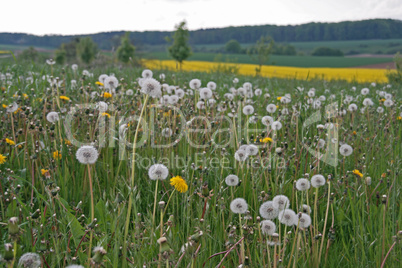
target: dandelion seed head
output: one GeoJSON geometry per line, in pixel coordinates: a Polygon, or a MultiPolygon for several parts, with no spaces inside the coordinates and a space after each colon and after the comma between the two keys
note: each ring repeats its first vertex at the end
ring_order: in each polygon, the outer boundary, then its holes
{"type": "Polygon", "coordinates": [[[310,189],[310,184],[309,180],[308,180],[304,178],[301,178],[296,181],[296,189],[300,191],[305,191],[309,189],[310,189]]]}
{"type": "Polygon", "coordinates": [[[279,212],[279,210],[278,209],[274,207],[273,201],[266,201],[260,206],[259,210],[259,214],[265,219],[270,220],[274,219],[278,216],[279,212]]]}
{"type": "Polygon", "coordinates": [[[20,258],[18,262],[18,267],[27,268],[37,268],[41,267],[41,259],[39,255],[35,253],[24,253],[20,258]]]}
{"type": "Polygon", "coordinates": [[[77,160],[82,164],[93,164],[97,161],[98,157],[98,152],[96,148],[92,146],[89,146],[85,145],[83,146],[82,146],[77,150],[76,155],[77,160]]]}
{"type": "Polygon", "coordinates": [[[271,234],[275,233],[276,227],[275,223],[270,220],[263,220],[260,225],[261,225],[261,232],[266,235],[273,235],[271,234]]]}
{"type": "Polygon", "coordinates": [[[242,214],[246,213],[247,209],[248,209],[248,205],[245,199],[241,198],[237,198],[233,200],[232,200],[230,204],[230,208],[233,213],[238,214],[242,214]]]}
{"type": "Polygon", "coordinates": [[[287,196],[283,195],[278,195],[274,197],[272,201],[273,203],[273,207],[281,211],[282,210],[286,209],[290,206],[290,202],[287,196]]]}
{"type": "Polygon", "coordinates": [[[225,178],[225,183],[229,186],[237,186],[239,182],[239,180],[238,176],[237,176],[233,174],[229,175],[225,178]]]}
{"type": "Polygon", "coordinates": [[[315,187],[313,188],[318,188],[324,185],[326,181],[324,176],[320,174],[315,174],[317,175],[312,176],[311,181],[311,186],[315,187]]]}
{"type": "Polygon", "coordinates": [[[148,171],[149,178],[152,180],[165,180],[167,177],[169,173],[168,169],[165,165],[161,164],[155,164],[151,166],[148,171]]]}
{"type": "Polygon", "coordinates": [[[279,221],[283,224],[288,225],[286,226],[291,226],[297,224],[297,216],[295,212],[293,210],[289,209],[285,209],[281,211],[280,210],[278,217],[279,221]]]}

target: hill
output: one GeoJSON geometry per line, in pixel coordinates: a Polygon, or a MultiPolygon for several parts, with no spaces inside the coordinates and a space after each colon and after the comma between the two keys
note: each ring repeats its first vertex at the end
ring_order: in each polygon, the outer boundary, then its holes
{"type": "MultiPolygon", "coordinates": [[[[192,45],[207,44],[220,44],[225,43],[231,39],[235,39],[241,43],[253,43],[263,35],[268,35],[274,38],[275,42],[305,42],[328,41],[357,40],[384,39],[397,39],[402,38],[402,21],[389,19],[371,19],[373,20],[351,21],[345,21],[337,23],[310,23],[298,25],[288,25],[284,26],[272,25],[250,26],[233,27],[205,29],[190,31],[190,42],[192,45]]],[[[47,47],[57,48],[62,43],[69,42],[72,38],[90,36],[98,45],[102,49],[111,49],[119,45],[121,36],[125,33],[122,31],[116,31],[112,32],[106,32],[84,35],[51,35],[39,36],[21,33],[0,33],[0,44],[47,47]]],[[[130,32],[130,37],[136,46],[151,45],[166,45],[165,37],[170,36],[173,32],[163,31],[145,31],[143,32],[130,32]]]]}

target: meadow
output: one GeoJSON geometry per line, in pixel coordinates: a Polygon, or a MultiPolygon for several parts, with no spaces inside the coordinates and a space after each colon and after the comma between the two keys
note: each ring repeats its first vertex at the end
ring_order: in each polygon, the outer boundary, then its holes
{"type": "Polygon", "coordinates": [[[79,65],[58,66],[49,60],[46,64],[1,63],[0,68],[0,216],[1,262],[4,267],[280,267],[397,267],[401,260],[402,218],[401,198],[402,136],[402,99],[400,86],[373,79],[361,83],[357,80],[323,79],[318,76],[280,78],[226,73],[218,68],[208,72],[194,71],[178,71],[156,65],[139,68],[105,66],[88,69],[79,65]]]}

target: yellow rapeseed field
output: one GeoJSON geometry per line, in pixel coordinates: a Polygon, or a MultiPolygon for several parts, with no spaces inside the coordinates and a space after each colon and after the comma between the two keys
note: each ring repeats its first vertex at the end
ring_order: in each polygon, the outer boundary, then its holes
{"type": "MultiPolygon", "coordinates": [[[[261,75],[265,77],[294,78],[303,80],[307,79],[310,80],[316,78],[320,78],[328,80],[346,80],[350,82],[356,81],[359,82],[387,82],[388,80],[386,76],[388,70],[384,69],[373,69],[351,68],[308,68],[294,67],[272,66],[262,66],[261,75]]],[[[238,73],[244,75],[255,75],[257,65],[251,64],[243,64],[221,63],[197,61],[185,61],[182,65],[182,71],[198,71],[211,72],[222,66],[231,67],[238,67],[239,69],[238,73]]],[[[147,68],[154,69],[165,69],[176,70],[176,62],[173,60],[146,60],[144,63],[147,68]]]]}
{"type": "Polygon", "coordinates": [[[0,50],[0,54],[9,54],[10,52],[11,51],[0,50]]]}

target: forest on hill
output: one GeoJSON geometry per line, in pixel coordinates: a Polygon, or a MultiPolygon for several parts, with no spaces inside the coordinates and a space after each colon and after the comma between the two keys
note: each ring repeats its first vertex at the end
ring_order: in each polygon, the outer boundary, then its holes
{"type": "MultiPolygon", "coordinates": [[[[402,38],[402,21],[389,19],[371,19],[373,20],[351,21],[345,21],[337,23],[310,23],[298,25],[288,25],[284,26],[272,25],[229,27],[221,28],[203,29],[190,31],[190,45],[209,44],[223,44],[233,39],[241,43],[254,43],[262,36],[270,36],[277,42],[300,42],[323,41],[358,40],[387,39],[393,39],[402,38]]],[[[113,32],[106,32],[84,35],[48,35],[42,36],[20,33],[0,33],[0,44],[33,46],[58,48],[62,43],[69,43],[73,38],[90,36],[100,49],[111,49],[119,46],[122,35],[124,35],[125,31],[115,31],[113,32]]],[[[166,45],[166,36],[171,36],[172,32],[164,31],[145,31],[143,32],[130,32],[130,39],[136,45],[166,45]]]]}

